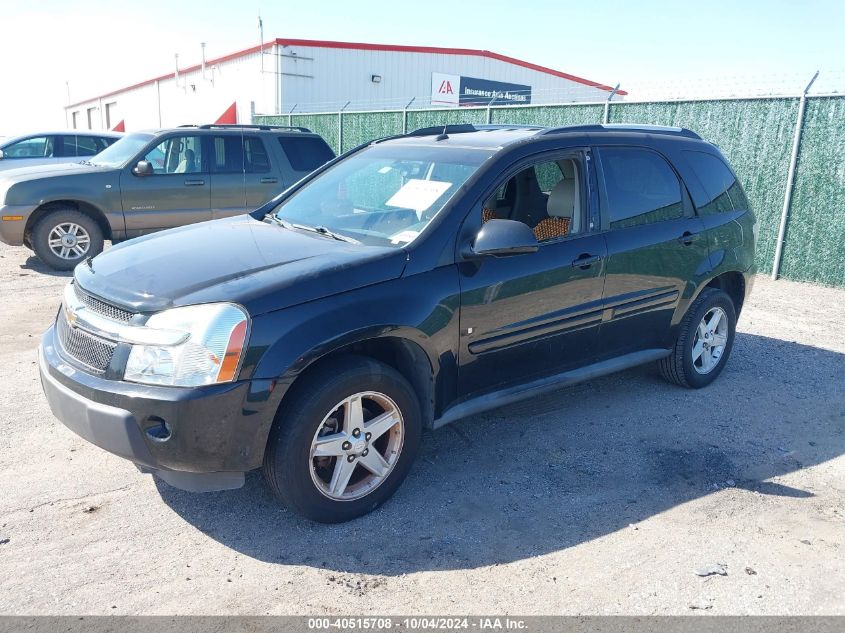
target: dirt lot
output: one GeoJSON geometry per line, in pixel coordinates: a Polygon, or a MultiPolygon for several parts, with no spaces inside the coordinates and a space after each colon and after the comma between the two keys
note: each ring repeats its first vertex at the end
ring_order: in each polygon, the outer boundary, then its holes
{"type": "Polygon", "coordinates": [[[66,276],[49,273],[25,249],[0,246],[0,482],[0,614],[323,614],[594,613],[845,614],[845,291],[761,278],[741,319],[734,352],[722,377],[708,389],[691,392],[664,384],[649,367],[636,369],[470,419],[426,435],[419,462],[395,498],[371,516],[340,526],[313,525],[279,508],[259,476],[250,476],[242,490],[202,495],[182,493],[139,473],[131,464],[88,445],[54,420],[41,393],[34,360],[39,336],[53,319],[66,276]],[[724,565],[727,575],[697,576],[695,571],[714,564],[724,565]]]}

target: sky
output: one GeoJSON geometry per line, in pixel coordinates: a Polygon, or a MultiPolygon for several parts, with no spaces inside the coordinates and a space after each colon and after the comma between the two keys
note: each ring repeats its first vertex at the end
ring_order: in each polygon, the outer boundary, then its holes
{"type": "Polygon", "coordinates": [[[515,0],[425,0],[421,2],[370,0],[332,0],[302,1],[239,0],[233,4],[203,0],[144,0],[140,2],[88,0],[39,0],[35,2],[0,0],[0,136],[67,126],[63,105],[172,71],[176,52],[183,67],[200,62],[200,42],[206,42],[208,59],[258,44],[258,14],[263,17],[265,40],[281,37],[486,49],[608,84],[619,84],[633,96],[647,96],[662,88],[723,91],[726,86],[764,85],[779,93],[798,93],[816,70],[822,70],[817,88],[845,90],[845,40],[840,29],[845,22],[845,1],[825,0],[803,2],[772,0],[671,2],[658,0],[584,2],[515,0]]]}

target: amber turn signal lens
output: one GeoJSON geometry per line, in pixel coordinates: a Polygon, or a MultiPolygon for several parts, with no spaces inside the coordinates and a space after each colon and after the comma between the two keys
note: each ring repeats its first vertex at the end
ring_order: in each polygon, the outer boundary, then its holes
{"type": "Polygon", "coordinates": [[[226,349],[223,361],[217,378],[217,382],[228,382],[234,380],[243,349],[247,325],[246,321],[240,321],[232,331],[226,349]]]}
{"type": "Polygon", "coordinates": [[[5,221],[19,221],[23,220],[23,216],[19,215],[4,215],[6,216],[2,216],[2,220],[5,221]]]}

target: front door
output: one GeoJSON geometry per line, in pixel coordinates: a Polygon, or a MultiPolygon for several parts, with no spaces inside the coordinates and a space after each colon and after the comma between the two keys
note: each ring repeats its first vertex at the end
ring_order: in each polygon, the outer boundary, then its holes
{"type": "Polygon", "coordinates": [[[138,176],[132,173],[133,163],[123,170],[120,180],[124,214],[128,238],[148,232],[189,224],[211,219],[210,196],[210,180],[201,136],[185,134],[169,136],[147,152],[141,159],[150,162],[155,173],[145,176],[138,176]]]}
{"type": "Polygon", "coordinates": [[[604,313],[599,335],[601,357],[609,357],[647,349],[667,348],[671,346],[670,327],[680,301],[689,298],[694,289],[692,280],[709,267],[709,251],[701,220],[694,215],[689,196],[674,170],[663,156],[651,149],[619,146],[598,148],[599,180],[602,193],[602,221],[608,248],[607,275],[604,288],[604,313]]]}
{"type": "Polygon", "coordinates": [[[588,363],[595,353],[596,336],[600,319],[605,250],[604,236],[591,230],[589,208],[593,196],[589,193],[585,154],[580,152],[543,159],[519,168],[517,173],[501,182],[495,191],[474,211],[485,221],[495,218],[523,221],[533,229],[541,247],[536,253],[459,263],[461,283],[460,397],[466,398],[588,363]]]}

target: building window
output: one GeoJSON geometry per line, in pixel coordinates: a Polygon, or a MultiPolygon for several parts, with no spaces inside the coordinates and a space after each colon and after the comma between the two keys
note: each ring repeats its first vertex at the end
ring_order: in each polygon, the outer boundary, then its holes
{"type": "Polygon", "coordinates": [[[78,129],[78,125],[79,121],[78,122],[80,112],[79,111],[76,111],[72,112],[72,128],[74,129],[78,129]]]}
{"type": "Polygon", "coordinates": [[[88,129],[93,129],[94,115],[97,107],[87,108],[87,123],[88,129]]]}

